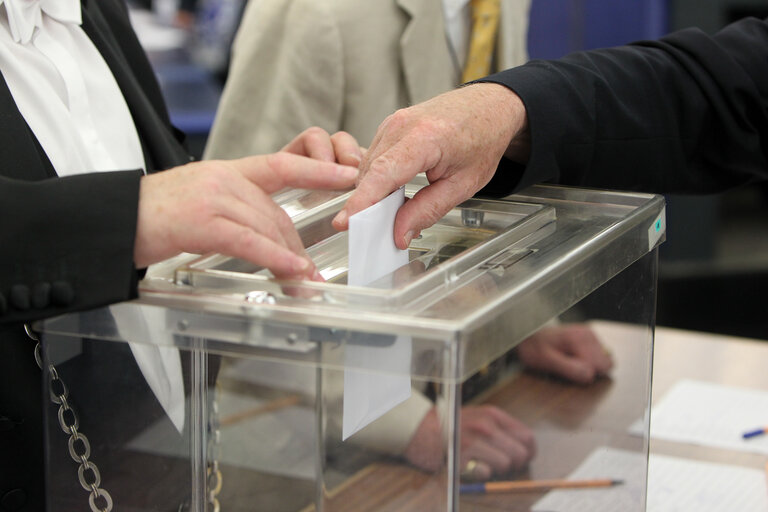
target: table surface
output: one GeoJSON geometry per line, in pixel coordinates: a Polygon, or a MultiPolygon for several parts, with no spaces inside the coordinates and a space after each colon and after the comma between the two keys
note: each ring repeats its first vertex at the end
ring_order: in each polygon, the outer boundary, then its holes
{"type": "MultiPolygon", "coordinates": [[[[593,432],[603,430],[625,431],[628,413],[620,405],[622,397],[635,396],[644,380],[632,372],[642,371],[641,365],[631,364],[636,355],[626,349],[633,344],[620,342],[637,333],[637,327],[597,321],[593,326],[599,337],[613,352],[616,364],[611,378],[586,387],[576,386],[526,373],[514,376],[485,393],[480,399],[509,411],[534,429],[539,446],[546,446],[548,439],[560,439],[568,431],[568,449],[540,450],[525,473],[517,474],[515,479],[565,477],[595,448],[607,441],[593,432]]],[[[691,379],[757,389],[768,389],[768,343],[759,341],[658,327],[655,338],[652,402],[657,402],[679,379],[691,379]]],[[[402,465],[382,463],[368,466],[340,486],[329,491],[325,509],[335,512],[368,510],[387,511],[426,511],[443,509],[444,480],[402,465]]],[[[651,439],[650,452],[696,460],[717,462],[762,469],[766,458],[761,455],[651,439]]],[[[487,512],[504,510],[527,511],[542,494],[520,495],[470,495],[461,497],[461,510],[487,512]]],[[[608,444],[615,447],[642,451],[643,439],[629,436],[612,436],[608,444]]]]}

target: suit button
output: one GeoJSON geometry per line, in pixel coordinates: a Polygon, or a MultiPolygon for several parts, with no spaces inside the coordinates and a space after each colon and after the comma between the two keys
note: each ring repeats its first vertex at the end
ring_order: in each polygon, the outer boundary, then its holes
{"type": "Polygon", "coordinates": [[[15,426],[15,422],[9,418],[4,416],[0,416],[0,432],[6,432],[12,430],[15,426]]]}
{"type": "Polygon", "coordinates": [[[74,291],[69,283],[65,281],[56,281],[51,284],[50,297],[51,301],[56,305],[63,306],[67,306],[73,303],[74,299],[74,291]]]}
{"type": "Polygon", "coordinates": [[[9,299],[12,306],[13,305],[16,309],[24,311],[30,308],[31,295],[29,287],[25,285],[15,285],[11,287],[9,299]]]}
{"type": "Polygon", "coordinates": [[[46,282],[42,282],[37,284],[33,287],[31,299],[32,305],[34,308],[41,309],[45,308],[49,305],[50,301],[50,297],[51,285],[46,282]]]}
{"type": "Polygon", "coordinates": [[[8,492],[0,498],[0,506],[6,511],[14,511],[19,510],[26,504],[27,498],[25,491],[22,489],[15,489],[8,492]]]}

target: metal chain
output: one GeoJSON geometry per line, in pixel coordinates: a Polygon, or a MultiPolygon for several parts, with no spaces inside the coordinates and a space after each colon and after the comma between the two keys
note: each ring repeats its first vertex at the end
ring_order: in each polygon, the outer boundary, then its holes
{"type": "MultiPolygon", "coordinates": [[[[110,493],[101,487],[101,477],[97,466],[90,460],[91,450],[88,438],[78,430],[79,426],[78,416],[70,406],[68,400],[69,394],[66,386],[59,376],[57,371],[53,364],[48,364],[50,398],[53,403],[59,405],[57,416],[61,429],[70,436],[68,441],[69,453],[74,462],[79,464],[78,471],[78,477],[80,484],[89,494],[88,502],[92,512],[110,512],[114,506],[110,493]],[[97,504],[97,500],[104,505],[97,504]]],[[[36,342],[34,354],[38,366],[43,369],[42,351],[40,341],[26,323],[24,328],[28,336],[36,342]]]]}
{"type": "Polygon", "coordinates": [[[220,505],[218,498],[222,488],[223,480],[219,462],[221,458],[221,439],[219,405],[219,399],[221,395],[221,388],[218,382],[215,385],[214,398],[211,405],[211,412],[209,419],[208,453],[211,460],[208,465],[207,472],[208,503],[212,508],[212,512],[220,512],[220,505]]]}

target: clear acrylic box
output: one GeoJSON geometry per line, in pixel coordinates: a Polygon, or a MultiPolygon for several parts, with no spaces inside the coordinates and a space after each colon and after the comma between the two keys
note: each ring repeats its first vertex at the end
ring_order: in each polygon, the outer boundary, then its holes
{"type": "MultiPolygon", "coordinates": [[[[63,316],[38,323],[52,396],[45,396],[49,511],[84,510],[90,498],[97,510],[107,508],[107,492],[115,511],[420,511],[569,510],[574,497],[592,500],[595,509],[644,511],[648,446],[648,418],[655,309],[657,247],[664,237],[664,202],[659,196],[536,185],[504,200],[470,199],[410,243],[409,264],[366,287],[346,286],[347,234],[335,232],[329,223],[344,203],[347,194],[291,190],[274,196],[290,215],[326,283],[277,281],[265,269],[220,255],[184,255],[152,267],[140,285],[140,299],[102,309],[63,316]],[[513,481],[597,477],[623,480],[612,488],[473,494],[461,492],[472,479],[465,472],[470,461],[495,456],[479,449],[467,417],[493,406],[532,431],[537,451],[529,463],[494,472],[490,480],[513,481]],[[524,367],[516,347],[527,338],[573,328],[593,332],[613,355],[614,369],[591,384],[577,384],[559,375],[524,367]],[[345,417],[373,415],[379,407],[381,416],[342,441],[345,417]],[[393,384],[411,396],[390,409],[374,396],[393,384]],[[50,402],[60,394],[66,385],[66,406],[50,402]],[[418,430],[427,414],[433,430],[418,430]]],[[[411,195],[424,183],[414,182],[405,192],[411,195]]]]}

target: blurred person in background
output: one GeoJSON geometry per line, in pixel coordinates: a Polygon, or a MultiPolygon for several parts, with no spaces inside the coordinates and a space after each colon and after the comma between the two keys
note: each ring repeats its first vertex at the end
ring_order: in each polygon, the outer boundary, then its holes
{"type": "Polygon", "coordinates": [[[530,0],[253,0],[247,6],[233,45],[229,74],[205,152],[206,158],[227,158],[275,150],[286,144],[295,134],[313,125],[332,132],[342,130],[351,134],[366,147],[370,143],[380,122],[395,110],[420,102],[470,80],[523,63],[527,60],[526,44],[530,0]]]}

